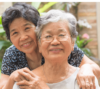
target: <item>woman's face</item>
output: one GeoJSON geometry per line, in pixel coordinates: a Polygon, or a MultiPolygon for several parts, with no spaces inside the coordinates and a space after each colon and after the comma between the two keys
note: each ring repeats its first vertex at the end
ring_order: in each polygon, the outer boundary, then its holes
{"type": "Polygon", "coordinates": [[[36,47],[37,49],[37,44],[35,32],[34,31],[36,27],[35,26],[33,23],[26,20],[21,17],[19,18],[17,18],[13,21],[12,22],[9,26],[10,32],[10,37],[11,41],[15,46],[17,49],[25,53],[33,53],[31,52],[35,51],[36,47]]]}
{"type": "Polygon", "coordinates": [[[50,23],[43,27],[43,29],[41,37],[41,42],[39,44],[39,51],[40,51],[46,60],[47,58],[50,62],[52,59],[54,63],[55,60],[55,62],[59,62],[64,61],[60,59],[64,59],[67,60],[67,59],[74,47],[74,43],[71,39],[69,30],[67,24],[67,22],[61,21],[57,21],[59,22],[54,22],[50,23]],[[53,38],[53,40],[49,41],[48,40],[50,39],[53,38]]]}

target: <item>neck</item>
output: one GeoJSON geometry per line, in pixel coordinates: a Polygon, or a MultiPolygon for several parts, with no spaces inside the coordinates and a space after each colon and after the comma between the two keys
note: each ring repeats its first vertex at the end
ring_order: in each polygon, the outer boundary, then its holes
{"type": "Polygon", "coordinates": [[[26,54],[26,58],[28,63],[29,68],[32,70],[40,66],[41,64],[41,59],[42,57],[40,53],[38,52],[33,52],[29,54],[26,54]]]}
{"type": "Polygon", "coordinates": [[[45,61],[45,65],[44,63],[43,68],[44,71],[43,71],[46,79],[48,80],[45,82],[52,83],[53,83],[61,81],[67,78],[71,75],[70,69],[74,69],[73,68],[72,66],[68,64],[67,60],[61,63],[54,63],[56,64],[49,63],[45,61]]]}

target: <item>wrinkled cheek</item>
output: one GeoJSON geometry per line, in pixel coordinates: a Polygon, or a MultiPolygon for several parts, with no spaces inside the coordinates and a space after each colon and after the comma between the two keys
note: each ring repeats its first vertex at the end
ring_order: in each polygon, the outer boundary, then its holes
{"type": "Polygon", "coordinates": [[[48,55],[48,51],[49,45],[45,43],[42,43],[41,46],[41,52],[43,56],[44,56],[48,55]]]}
{"type": "Polygon", "coordinates": [[[20,49],[18,39],[15,39],[11,38],[11,41],[14,46],[18,49],[20,49]]]}

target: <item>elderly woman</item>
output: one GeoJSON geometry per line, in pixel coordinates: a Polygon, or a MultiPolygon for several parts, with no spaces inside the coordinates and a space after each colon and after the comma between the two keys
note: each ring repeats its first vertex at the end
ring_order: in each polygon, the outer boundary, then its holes
{"type": "MultiPolygon", "coordinates": [[[[68,62],[68,58],[71,52],[72,50],[73,52],[75,40],[78,33],[77,34],[76,27],[76,21],[75,17],[71,14],[69,13],[65,13],[58,10],[52,10],[50,11],[40,18],[36,32],[37,33],[39,48],[39,52],[43,55],[45,59],[45,63],[41,66],[32,71],[34,73],[40,77],[49,87],[51,89],[79,89],[79,87],[76,81],[76,77],[79,70],[79,69],[80,68],[71,66],[68,62]]],[[[32,81],[31,80],[30,77],[26,78],[30,81],[27,82],[28,81],[22,81],[16,84],[19,85],[22,84],[26,82],[26,84],[27,84],[32,81]]],[[[95,79],[96,89],[99,89],[99,87],[97,79],[95,79]]],[[[25,76],[27,76],[22,73],[20,72],[21,75],[25,76]]],[[[15,84],[13,89],[17,89],[15,84]]],[[[91,87],[87,89],[92,89],[91,87]]],[[[88,83],[85,84],[88,85],[88,83]]],[[[25,88],[23,87],[22,87],[20,88],[25,88]]],[[[28,87],[26,88],[28,89],[28,87]]],[[[86,89],[85,87],[84,89],[86,89]]],[[[93,89],[95,89],[94,87],[93,89]]]]}
{"type": "MultiPolygon", "coordinates": [[[[39,52],[37,44],[36,36],[34,31],[37,25],[37,22],[39,18],[39,14],[37,10],[33,7],[32,6],[25,3],[15,3],[14,5],[10,7],[5,10],[2,16],[2,23],[8,39],[12,42],[13,45],[7,49],[4,55],[2,63],[2,67],[1,72],[2,72],[0,82],[0,89],[6,85],[6,84],[10,85],[15,82],[15,81],[20,82],[24,80],[27,80],[27,77],[31,76],[31,81],[33,81],[31,84],[29,83],[21,85],[19,86],[25,86],[28,84],[29,87],[34,87],[38,89],[44,89],[43,86],[47,85],[41,81],[34,73],[30,73],[33,71],[30,71],[42,65],[44,61],[42,60],[41,59],[41,55],[39,52]],[[28,75],[24,77],[19,74],[19,72],[26,74],[26,70],[28,74],[28,75]],[[27,67],[30,69],[25,68],[23,67],[27,67]],[[11,84],[9,84],[10,82],[11,84]],[[14,82],[11,82],[12,81],[14,82]]],[[[74,46],[74,50],[71,54],[68,59],[69,64],[73,65],[74,66],[80,66],[81,68],[78,74],[77,78],[79,85],[84,87],[84,84],[85,82],[89,82],[88,84],[93,87],[94,85],[94,75],[97,75],[95,76],[100,77],[99,73],[100,71],[99,67],[92,61],[84,55],[84,54],[81,50],[76,47],[78,46],[74,46]],[[91,80],[92,82],[89,81],[91,80]],[[82,83],[83,81],[84,83],[82,83]],[[84,72],[85,71],[87,72],[84,72]]],[[[7,88],[8,89],[8,86],[7,88]]],[[[9,88],[10,89],[10,86],[9,88]]]]}

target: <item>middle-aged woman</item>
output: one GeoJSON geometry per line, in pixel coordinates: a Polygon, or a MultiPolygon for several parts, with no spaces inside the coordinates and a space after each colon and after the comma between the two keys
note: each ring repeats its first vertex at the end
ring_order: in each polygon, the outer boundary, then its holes
{"type": "MultiPolygon", "coordinates": [[[[38,50],[37,42],[36,38],[35,33],[34,31],[37,25],[37,22],[39,18],[39,14],[37,10],[33,7],[30,5],[23,3],[17,3],[7,9],[3,14],[2,17],[2,22],[5,32],[6,30],[7,37],[12,43],[13,45],[7,49],[4,55],[2,65],[2,72],[0,82],[0,88],[2,89],[3,86],[11,79],[18,82],[22,81],[24,78],[24,80],[27,78],[25,78],[19,74],[19,71],[21,71],[22,73],[26,73],[22,70],[24,70],[28,71],[29,74],[25,77],[28,77],[29,75],[33,77],[31,78],[33,81],[33,82],[31,86],[33,86],[38,89],[43,89],[42,84],[45,85],[36,75],[30,71],[38,67],[42,64],[43,60],[41,60],[41,55],[38,50]],[[28,67],[30,70],[24,69],[20,69],[25,67],[28,67]]],[[[74,50],[69,57],[68,61],[71,65],[75,66],[79,66],[80,67],[80,71],[78,73],[77,80],[80,87],[84,87],[86,86],[82,83],[89,82],[88,85],[89,86],[94,86],[94,75],[96,75],[96,77],[100,77],[100,70],[98,66],[94,62],[89,59],[88,59],[75,45],[74,50]],[[90,84],[90,79],[93,82],[91,83],[90,84]]],[[[25,84],[24,85],[25,87],[25,84]]]]}
{"type": "MultiPolygon", "coordinates": [[[[33,69],[33,74],[34,73],[40,77],[49,87],[51,89],[79,89],[79,86],[78,86],[76,81],[75,81],[77,74],[80,68],[71,66],[68,62],[68,58],[71,52],[74,48],[75,39],[77,35],[76,26],[76,20],[73,18],[67,18],[70,16],[68,15],[72,16],[71,14],[67,13],[64,13],[58,10],[51,10],[48,12],[43,16],[42,15],[37,26],[37,30],[36,31],[38,40],[39,48],[39,52],[44,56],[45,62],[42,66],[39,67],[34,70],[33,69]]],[[[21,89],[26,89],[30,88],[28,86],[29,83],[31,83],[31,78],[30,76],[26,78],[29,81],[25,81],[25,80],[18,83],[17,83],[18,85],[26,83],[27,87],[27,88],[25,88],[26,86],[21,87],[21,89]]],[[[97,79],[95,80],[96,88],[97,89],[99,89],[99,87],[97,79]]],[[[20,89],[16,84],[15,84],[13,88],[14,89],[20,89]]],[[[26,75],[21,72],[18,73],[22,74],[25,78],[26,75]]],[[[88,87],[88,89],[93,89],[95,88],[88,87]]],[[[7,83],[13,85],[13,83],[7,83]]],[[[12,82],[13,82],[13,80],[9,81],[12,82]]],[[[88,85],[88,82],[85,84],[88,85]]],[[[5,86],[8,87],[10,89],[9,86],[5,86]]],[[[81,89],[85,89],[87,88],[83,88],[81,89]]],[[[92,82],[91,80],[90,82],[92,82]]],[[[6,89],[5,87],[4,89],[6,89]]]]}

